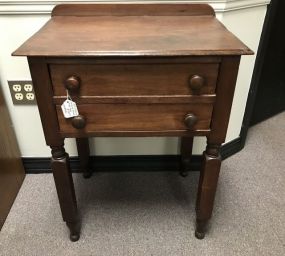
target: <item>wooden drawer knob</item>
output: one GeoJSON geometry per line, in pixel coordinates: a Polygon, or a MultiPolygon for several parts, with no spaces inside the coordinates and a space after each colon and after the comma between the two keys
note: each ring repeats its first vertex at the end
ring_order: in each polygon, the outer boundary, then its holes
{"type": "Polygon", "coordinates": [[[80,87],[80,78],[76,76],[71,76],[67,78],[64,83],[65,84],[65,88],[70,91],[73,92],[78,91],[80,87]]]}
{"type": "Polygon", "coordinates": [[[192,129],[195,124],[196,124],[198,119],[197,116],[193,115],[195,114],[190,113],[189,115],[188,113],[185,117],[184,121],[185,125],[189,128],[187,129],[192,129]]]}
{"type": "Polygon", "coordinates": [[[202,76],[196,75],[194,75],[190,77],[189,82],[190,87],[195,93],[195,91],[197,92],[198,91],[204,86],[205,80],[202,76]]]}
{"type": "Polygon", "coordinates": [[[84,116],[80,115],[79,115],[75,117],[73,117],[71,122],[73,127],[77,129],[83,129],[86,125],[86,118],[84,116]]]}

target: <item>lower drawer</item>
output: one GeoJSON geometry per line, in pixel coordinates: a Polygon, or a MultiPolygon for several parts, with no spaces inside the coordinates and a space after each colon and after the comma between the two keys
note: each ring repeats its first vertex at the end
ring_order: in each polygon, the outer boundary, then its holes
{"type": "Polygon", "coordinates": [[[60,130],[61,133],[66,134],[73,135],[85,133],[108,132],[113,132],[144,131],[148,132],[183,131],[191,130],[192,131],[209,131],[211,119],[213,105],[211,104],[83,104],[78,106],[79,114],[84,117],[85,121],[84,127],[80,129],[75,128],[72,123],[72,118],[68,119],[65,119],[61,111],[61,107],[57,104],[57,111],[60,130]],[[196,123],[189,129],[185,123],[185,117],[189,114],[196,116],[196,123]]]}

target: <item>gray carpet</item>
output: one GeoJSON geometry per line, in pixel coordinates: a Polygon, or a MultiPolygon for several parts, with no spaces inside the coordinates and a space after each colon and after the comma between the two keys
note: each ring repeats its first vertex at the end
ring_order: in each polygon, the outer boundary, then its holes
{"type": "Polygon", "coordinates": [[[31,175],[27,176],[13,207],[0,233],[0,255],[94,255],[98,256],[121,255],[172,255],[259,255],[285,256],[285,121],[285,112],[250,129],[245,149],[239,153],[223,162],[211,226],[208,234],[204,240],[194,239],[194,207],[198,177],[198,173],[192,173],[185,179],[174,173],[97,173],[89,180],[84,180],[81,175],[74,175],[75,183],[79,205],[83,219],[81,239],[75,243],[69,242],[67,229],[62,221],[53,180],[51,174],[31,175]]]}

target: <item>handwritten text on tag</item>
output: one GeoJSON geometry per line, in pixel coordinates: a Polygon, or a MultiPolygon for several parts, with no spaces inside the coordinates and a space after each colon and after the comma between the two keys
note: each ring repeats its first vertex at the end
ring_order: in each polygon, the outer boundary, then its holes
{"type": "Polygon", "coordinates": [[[66,99],[62,105],[61,106],[62,111],[65,118],[69,118],[74,117],[79,115],[76,103],[71,100],[67,99],[66,99]]]}

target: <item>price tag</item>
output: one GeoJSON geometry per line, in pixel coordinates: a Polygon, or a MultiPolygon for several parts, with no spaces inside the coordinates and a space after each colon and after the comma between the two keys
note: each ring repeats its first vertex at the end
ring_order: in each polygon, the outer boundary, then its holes
{"type": "Polygon", "coordinates": [[[79,114],[76,103],[73,101],[69,99],[66,99],[62,105],[61,106],[62,111],[65,118],[69,118],[74,117],[79,115],[79,114]]]}

